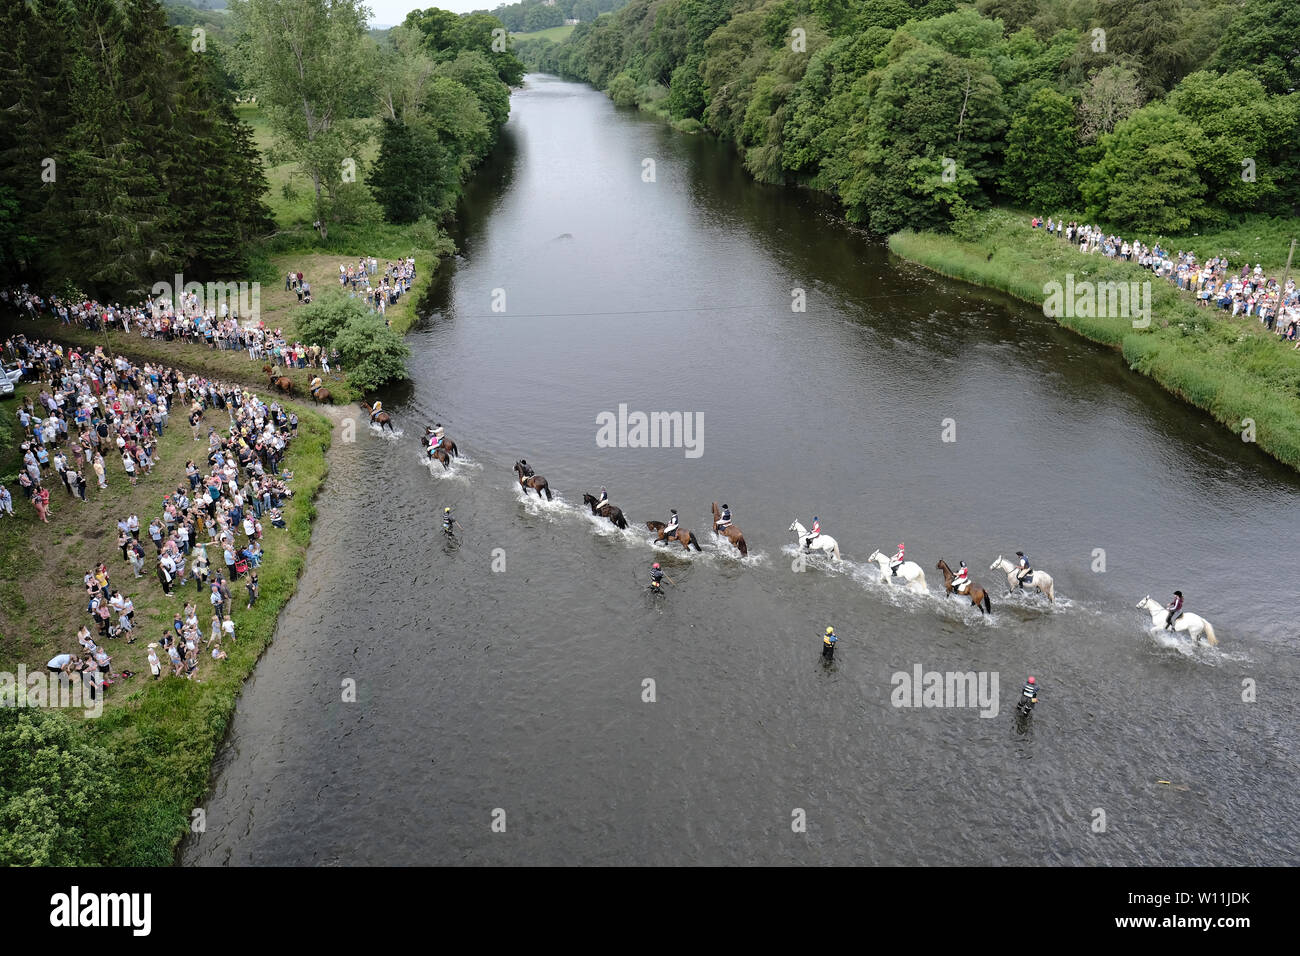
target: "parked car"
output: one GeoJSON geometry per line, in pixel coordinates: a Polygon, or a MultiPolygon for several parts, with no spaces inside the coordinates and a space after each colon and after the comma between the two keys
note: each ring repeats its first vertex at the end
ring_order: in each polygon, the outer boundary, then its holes
{"type": "Polygon", "coordinates": [[[15,393],[15,387],[13,382],[6,377],[0,377],[0,398],[7,398],[14,397],[15,393]]]}
{"type": "Polygon", "coordinates": [[[14,384],[18,383],[22,375],[22,370],[18,367],[10,367],[0,362],[0,371],[5,379],[14,384]]]}

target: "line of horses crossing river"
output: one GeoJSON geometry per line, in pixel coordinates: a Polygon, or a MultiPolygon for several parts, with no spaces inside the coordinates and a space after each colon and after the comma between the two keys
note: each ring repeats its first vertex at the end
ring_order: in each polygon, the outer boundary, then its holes
{"type": "MultiPolygon", "coordinates": [[[[1022,594],[1021,606],[1047,608],[1059,606],[1055,580],[1050,573],[1036,568],[1021,581],[1017,564],[1000,554],[987,568],[1005,577],[1005,595],[1022,594]]],[[[838,541],[826,533],[811,534],[797,519],[786,529],[794,535],[794,543],[782,550],[795,555],[795,562],[811,566],[817,561],[829,570],[847,564],[838,541]]],[[[880,581],[907,594],[932,596],[922,566],[910,559],[897,564],[881,550],[873,550],[867,560],[878,572],[880,581]]],[[[955,597],[979,610],[981,617],[993,615],[992,591],[971,579],[959,588],[954,571],[940,558],[933,567],[944,577],[943,598],[955,597]]],[[[711,503],[714,554],[747,560],[754,556],[742,530],[732,522],[720,528],[722,514],[716,501],[711,503]]],[[[441,423],[424,429],[421,439],[422,452],[430,468],[437,462],[445,473],[463,459],[454,440],[446,436],[441,423]]],[[[645,521],[651,546],[704,553],[699,536],[694,530],[679,525],[671,530],[664,521],[645,521]]],[[[513,464],[516,482],[525,500],[535,493],[537,500],[563,504],[548,481],[521,458],[513,464]]],[[[1189,637],[1194,644],[1219,644],[1213,625],[1203,617],[1186,610],[1174,621],[1173,633],[1189,637]]],[[[581,498],[586,514],[606,520],[619,531],[628,531],[632,524],[621,507],[584,491],[581,498]]],[[[373,433],[401,438],[388,413],[362,402],[373,433]]],[[[1149,613],[1152,633],[1164,630],[1169,609],[1148,595],[1134,606],[1149,613]]],[[[453,536],[456,522],[444,520],[444,531],[453,536]]],[[[657,578],[649,590],[663,594],[657,578]]]]}

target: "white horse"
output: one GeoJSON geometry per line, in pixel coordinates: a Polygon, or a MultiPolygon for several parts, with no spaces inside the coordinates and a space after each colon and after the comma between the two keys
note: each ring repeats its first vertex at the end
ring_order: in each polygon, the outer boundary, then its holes
{"type": "MultiPolygon", "coordinates": [[[[1198,615],[1185,611],[1175,622],[1174,627],[1175,632],[1185,632],[1199,643],[1202,633],[1210,645],[1217,645],[1218,641],[1211,623],[1198,615]]],[[[1151,615],[1153,628],[1164,629],[1169,610],[1148,595],[1135,608],[1147,610],[1151,615]]]]}
{"type": "MultiPolygon", "coordinates": [[[[1033,570],[1028,587],[1036,589],[1047,596],[1050,602],[1054,603],[1054,580],[1050,574],[1040,570],[1033,570]]],[[[1007,574],[1008,594],[1019,586],[1019,582],[1016,577],[1017,565],[1000,555],[990,566],[989,570],[1000,570],[1007,574]]]]}
{"type": "MultiPolygon", "coordinates": [[[[905,561],[898,567],[897,578],[909,589],[918,593],[927,593],[927,587],[923,570],[919,565],[911,561],[905,561]]],[[[885,581],[889,583],[893,578],[890,569],[890,558],[879,551],[873,551],[868,560],[876,563],[885,581]]]]}
{"type": "MultiPolygon", "coordinates": [[[[838,562],[842,559],[837,541],[829,535],[819,534],[813,541],[810,547],[811,551],[825,551],[830,552],[833,560],[838,562]]],[[[803,547],[809,532],[796,519],[787,530],[796,532],[798,546],[803,547]]]]}

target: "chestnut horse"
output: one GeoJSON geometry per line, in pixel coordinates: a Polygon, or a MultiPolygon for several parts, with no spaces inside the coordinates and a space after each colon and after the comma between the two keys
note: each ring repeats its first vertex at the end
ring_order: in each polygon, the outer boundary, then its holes
{"type": "Polygon", "coordinates": [[[548,501],[552,500],[552,494],[547,481],[544,477],[537,475],[526,475],[522,463],[517,461],[514,466],[520,485],[524,490],[526,495],[529,488],[536,490],[540,498],[544,492],[548,501]]]}
{"type": "Polygon", "coordinates": [[[322,386],[315,389],[310,392],[314,404],[332,404],[332,395],[330,391],[322,386]]]}
{"type": "MultiPolygon", "coordinates": [[[[391,423],[391,419],[387,412],[381,411],[373,420],[373,424],[377,424],[381,430],[386,426],[390,431],[394,430],[391,423]]],[[[360,402],[359,405],[367,413],[368,419],[372,414],[372,406],[364,402],[360,402]]]]}
{"type": "Polygon", "coordinates": [[[608,503],[598,506],[598,500],[594,495],[583,493],[583,503],[589,506],[593,515],[608,518],[617,528],[625,529],[629,526],[621,508],[608,503]]]}
{"type": "Polygon", "coordinates": [[[717,502],[712,502],[712,509],[715,533],[720,534],[728,539],[739,551],[742,557],[747,556],[747,545],[743,534],[740,529],[733,524],[720,530],[716,527],[720,517],[720,512],[717,502]]]}
{"type": "Polygon", "coordinates": [[[940,559],[935,567],[944,573],[946,593],[960,594],[964,596],[968,596],[972,604],[980,608],[982,614],[991,611],[991,604],[988,593],[972,580],[965,592],[957,592],[953,586],[954,574],[944,560],[940,559]]]}
{"type": "Polygon", "coordinates": [[[268,377],[268,387],[273,388],[286,394],[290,394],[293,389],[293,382],[288,376],[276,376],[274,371],[270,365],[264,365],[263,371],[268,377]]]}
{"type": "Polygon", "coordinates": [[[667,526],[663,521],[651,521],[646,523],[648,530],[656,533],[656,543],[660,541],[666,542],[675,540],[682,544],[683,549],[689,551],[692,545],[698,551],[702,551],[694,532],[680,527],[670,536],[665,537],[664,532],[667,526]]]}

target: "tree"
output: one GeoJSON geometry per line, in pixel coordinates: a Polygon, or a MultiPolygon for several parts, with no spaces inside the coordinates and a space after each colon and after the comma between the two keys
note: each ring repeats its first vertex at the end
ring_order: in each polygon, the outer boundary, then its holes
{"type": "Polygon", "coordinates": [[[39,708],[0,707],[0,866],[47,866],[90,865],[108,858],[113,836],[106,831],[106,810],[117,795],[112,759],[106,751],[87,742],[65,715],[39,708]]]}
{"type": "Polygon", "coordinates": [[[637,85],[635,80],[629,72],[625,71],[615,76],[606,91],[616,106],[624,107],[637,105],[637,85]]]}
{"type": "Polygon", "coordinates": [[[365,134],[359,122],[371,101],[373,60],[365,29],[371,11],[356,0],[230,0],[240,51],[238,68],[244,87],[256,94],[276,136],[275,154],[295,162],[313,184],[316,218],[322,238],[326,237],[334,199],[342,184],[356,181],[365,134]]]}
{"type": "Polygon", "coordinates": [[[401,337],[376,315],[352,316],[335,338],[333,347],[338,349],[346,369],[349,384],[361,391],[372,391],[391,381],[408,379],[405,362],[411,353],[401,337]]]}
{"type": "Polygon", "coordinates": [[[1300,90],[1300,5],[1291,0],[1252,0],[1240,6],[1239,11],[1221,35],[1220,45],[1210,64],[1214,69],[1225,72],[1245,70],[1256,76],[1269,93],[1280,94],[1300,90]]]}
{"type": "Polygon", "coordinates": [[[987,205],[986,187],[994,183],[1006,120],[1000,85],[980,60],[968,60],[921,43],[869,76],[871,95],[868,119],[849,134],[858,166],[840,189],[850,219],[867,222],[875,232],[890,233],[906,226],[917,229],[942,227],[950,220],[953,201],[959,197],[974,207],[987,205]]]}
{"type": "Polygon", "coordinates": [[[1133,71],[1121,66],[1110,66],[1098,71],[1091,76],[1083,92],[1079,110],[1081,138],[1085,142],[1091,142],[1101,135],[1111,132],[1117,124],[1137,110],[1143,104],[1143,96],[1137,75],[1133,71]]]}
{"type": "Polygon", "coordinates": [[[1031,99],[1026,109],[1013,118],[1007,136],[1004,164],[1000,185],[1004,194],[1014,201],[1035,209],[1064,209],[1074,203],[1078,195],[1079,146],[1074,107],[1070,99],[1051,89],[1040,89],[1031,99]]]}
{"type": "Polygon", "coordinates": [[[1198,173],[1196,156],[1206,154],[1205,138],[1199,127],[1166,104],[1153,104],[1135,112],[1100,140],[1101,157],[1088,172],[1081,189],[1089,217],[1125,227],[1158,232],[1180,232],[1204,217],[1206,187],[1198,173]]]}

